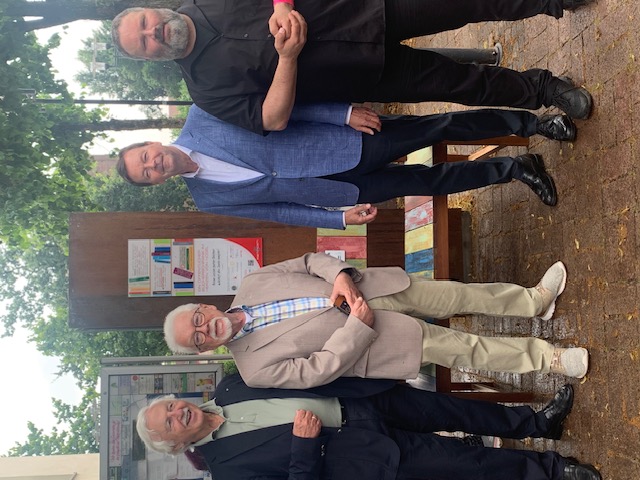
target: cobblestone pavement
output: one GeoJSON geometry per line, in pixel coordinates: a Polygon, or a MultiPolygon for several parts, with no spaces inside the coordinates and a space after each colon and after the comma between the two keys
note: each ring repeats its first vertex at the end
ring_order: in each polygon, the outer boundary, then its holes
{"type": "MultiPolygon", "coordinates": [[[[460,327],[488,335],[536,335],[559,345],[582,345],[591,352],[591,370],[584,381],[573,381],[577,398],[562,441],[527,441],[524,448],[552,449],[598,466],[605,479],[640,478],[640,367],[637,246],[640,242],[638,142],[640,130],[640,51],[636,25],[640,20],[640,3],[636,0],[599,0],[558,20],[543,16],[516,22],[495,22],[468,26],[455,31],[416,39],[415,46],[430,47],[487,48],[500,41],[504,49],[502,65],[521,70],[538,67],[569,76],[593,93],[594,113],[588,121],[577,121],[579,132],[575,143],[556,142],[534,137],[528,150],[543,154],[548,168],[556,180],[560,202],[554,209],[545,206],[519,182],[478,190],[469,197],[473,229],[472,254],[472,281],[508,281],[534,286],[549,265],[560,258],[568,266],[568,283],[552,321],[470,317],[460,322],[460,327]]],[[[494,376],[521,389],[532,389],[546,398],[567,380],[559,375],[501,375],[494,376]]],[[[450,104],[404,105],[404,112],[421,114],[455,110],[461,107],[450,104]]]]}

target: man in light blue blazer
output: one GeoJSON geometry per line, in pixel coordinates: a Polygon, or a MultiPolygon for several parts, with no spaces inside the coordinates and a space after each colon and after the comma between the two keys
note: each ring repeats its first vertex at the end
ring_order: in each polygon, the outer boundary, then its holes
{"type": "Polygon", "coordinates": [[[574,140],[576,127],[566,115],[552,115],[539,118],[529,112],[487,109],[426,116],[379,117],[370,109],[342,104],[316,104],[295,108],[287,129],[260,136],[218,119],[196,106],[191,107],[182,132],[174,144],[167,146],[154,142],[133,144],[120,151],[117,170],[128,182],[141,186],[158,184],[173,176],[182,175],[199,210],[212,213],[280,222],[286,224],[343,229],[346,225],[370,223],[378,212],[371,204],[400,196],[449,194],[517,179],[528,185],[545,204],[552,206],[558,202],[555,186],[539,155],[527,154],[516,157],[500,157],[474,162],[453,162],[433,166],[389,164],[409,153],[444,140],[473,140],[512,134],[528,137],[538,133],[555,140],[574,140]],[[342,212],[338,207],[360,205],[342,212]]]}

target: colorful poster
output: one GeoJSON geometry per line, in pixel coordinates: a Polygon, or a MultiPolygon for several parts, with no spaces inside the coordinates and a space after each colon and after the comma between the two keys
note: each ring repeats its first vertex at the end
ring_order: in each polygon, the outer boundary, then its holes
{"type": "Polygon", "coordinates": [[[186,296],[203,295],[231,295],[235,293],[243,277],[263,265],[262,238],[181,238],[177,239],[143,239],[129,240],[128,251],[128,297],[186,296]]]}

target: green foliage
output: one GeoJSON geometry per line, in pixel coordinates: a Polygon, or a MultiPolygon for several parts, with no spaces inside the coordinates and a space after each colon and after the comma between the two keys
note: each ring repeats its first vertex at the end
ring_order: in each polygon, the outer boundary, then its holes
{"type": "MultiPolygon", "coordinates": [[[[65,83],[54,79],[48,55],[49,49],[57,45],[59,39],[55,38],[46,46],[39,45],[32,34],[17,34],[9,27],[0,30],[0,45],[10,36],[11,52],[3,49],[0,65],[0,83],[2,90],[0,97],[0,136],[3,140],[0,156],[0,237],[5,243],[23,248],[38,248],[52,239],[62,240],[67,234],[67,212],[91,209],[84,192],[84,182],[92,165],[92,160],[82,148],[83,144],[92,140],[93,134],[71,130],[67,135],[54,135],[51,130],[62,118],[77,122],[90,122],[99,116],[100,112],[87,112],[82,108],[71,103],[65,83]],[[68,103],[52,105],[43,108],[26,97],[20,88],[35,89],[39,95],[69,99],[68,103]]],[[[0,17],[0,28],[6,20],[0,17]]]]}
{"type": "Polygon", "coordinates": [[[54,408],[54,415],[57,420],[57,424],[63,426],[63,430],[55,426],[50,434],[45,434],[42,429],[38,429],[31,421],[27,424],[29,432],[27,439],[24,443],[17,442],[8,452],[8,456],[56,455],[90,453],[95,453],[99,452],[98,443],[98,432],[97,423],[98,407],[96,401],[98,396],[96,392],[88,391],[78,406],[71,406],[53,398],[54,408]]]}
{"type": "Polygon", "coordinates": [[[37,321],[32,327],[33,333],[32,339],[36,342],[38,349],[46,355],[60,356],[59,374],[69,373],[73,375],[81,388],[90,389],[95,388],[96,381],[100,373],[100,359],[106,357],[139,356],[162,356],[170,353],[163,339],[162,331],[109,331],[92,333],[69,327],[67,319],[68,315],[66,308],[62,308],[46,320],[37,321]]]}
{"type": "MultiPolygon", "coordinates": [[[[222,360],[224,375],[230,375],[240,373],[234,360],[222,360]]],[[[229,349],[225,346],[220,346],[213,350],[213,354],[230,354],[229,349]]]]}
{"type": "Polygon", "coordinates": [[[45,308],[54,309],[66,305],[67,299],[66,295],[68,287],[66,242],[57,243],[49,241],[44,243],[38,248],[23,249],[16,246],[0,245],[0,265],[3,270],[3,282],[0,282],[0,300],[5,307],[6,311],[1,318],[4,325],[5,335],[11,335],[17,322],[29,327],[44,316],[45,308]]]}
{"type": "Polygon", "coordinates": [[[2,318],[6,333],[10,334],[16,321],[21,320],[29,323],[42,316],[45,306],[57,307],[60,300],[66,300],[66,259],[69,212],[94,209],[85,192],[85,182],[93,161],[82,148],[94,135],[78,132],[70,132],[65,135],[54,135],[51,130],[62,119],[89,123],[100,115],[100,111],[88,113],[70,102],[43,107],[32,102],[18,87],[33,89],[40,95],[70,99],[65,84],[54,78],[48,55],[49,49],[57,46],[59,39],[54,37],[47,46],[39,46],[33,34],[25,34],[13,29],[15,25],[0,16],[0,46],[8,40],[12,50],[2,49],[0,67],[0,136],[3,140],[0,153],[0,240],[4,243],[0,251],[0,260],[4,273],[4,281],[0,286],[0,300],[7,302],[7,312],[2,318]]]}
{"type": "Polygon", "coordinates": [[[125,182],[118,175],[98,175],[92,179],[88,190],[91,201],[97,205],[100,210],[109,211],[177,211],[196,210],[195,206],[184,181],[176,178],[171,179],[163,184],[152,187],[137,187],[125,182]]]}
{"type": "Polygon", "coordinates": [[[87,66],[85,70],[76,75],[76,80],[85,85],[93,93],[108,94],[116,98],[134,100],[148,100],[163,97],[177,98],[180,94],[180,87],[183,83],[179,67],[173,61],[159,62],[140,61],[119,56],[111,44],[110,28],[112,23],[107,21],[98,29],[94,31],[94,36],[83,41],[84,48],[79,51],[78,58],[87,66]],[[94,70],[92,66],[95,57],[96,62],[105,63],[108,67],[104,70],[94,70]],[[107,50],[94,50],[94,42],[106,44],[107,50]]]}

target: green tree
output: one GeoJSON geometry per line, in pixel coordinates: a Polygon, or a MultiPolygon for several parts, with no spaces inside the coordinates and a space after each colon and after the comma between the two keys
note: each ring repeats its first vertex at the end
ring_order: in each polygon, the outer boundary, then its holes
{"type": "Polygon", "coordinates": [[[160,185],[148,188],[137,187],[125,182],[116,175],[98,175],[92,179],[88,192],[91,201],[105,211],[184,211],[196,209],[185,183],[180,179],[171,179],[160,185]]]}
{"type": "Polygon", "coordinates": [[[179,98],[180,92],[180,85],[183,81],[179,67],[173,61],[161,62],[140,61],[119,56],[111,44],[111,37],[110,33],[111,21],[106,21],[94,32],[91,38],[83,40],[84,47],[78,53],[78,57],[85,66],[85,70],[76,75],[76,80],[82,84],[86,85],[92,93],[108,94],[116,98],[127,99],[153,99],[161,97],[179,98]],[[102,70],[96,70],[94,62],[106,64],[106,68],[102,70]],[[100,50],[95,47],[101,43],[107,48],[100,50]]]}
{"type": "Polygon", "coordinates": [[[169,118],[143,119],[135,119],[123,120],[113,119],[101,121],[99,120],[82,123],[77,123],[73,121],[61,121],[51,129],[55,135],[64,135],[79,131],[88,132],[121,131],[130,131],[144,129],[174,129],[181,128],[184,124],[184,119],[176,117],[167,117],[169,118]]]}
{"type": "Polygon", "coordinates": [[[7,23],[6,17],[0,17],[0,45],[11,44],[11,50],[0,49],[0,137],[3,143],[0,152],[0,239],[3,243],[0,253],[5,282],[0,285],[0,300],[8,301],[8,311],[2,318],[7,333],[11,333],[13,324],[19,320],[30,321],[41,316],[45,305],[56,305],[55,299],[66,280],[66,257],[68,230],[68,212],[95,210],[86,193],[85,182],[93,165],[91,158],[82,146],[92,140],[96,134],[82,131],[67,131],[62,134],[55,134],[53,129],[62,121],[91,123],[100,119],[101,110],[86,112],[83,107],[72,105],[65,83],[54,78],[48,55],[49,49],[56,46],[60,39],[53,37],[48,45],[39,45],[32,33],[9,36],[1,27],[7,23]],[[34,89],[43,96],[60,98],[69,102],[44,107],[36,104],[17,87],[34,89]]]}
{"type": "Polygon", "coordinates": [[[31,421],[27,425],[29,433],[24,443],[17,442],[8,452],[9,456],[57,455],[70,454],[95,453],[99,451],[98,442],[99,423],[97,398],[99,398],[96,391],[86,393],[78,406],[72,406],[64,403],[59,400],[53,399],[54,407],[54,415],[57,420],[57,424],[64,428],[53,427],[51,434],[45,434],[42,429],[38,429],[31,421]]]}
{"type": "Polygon", "coordinates": [[[45,310],[53,311],[65,307],[68,284],[66,244],[49,241],[43,243],[37,248],[24,249],[18,246],[4,245],[0,246],[0,265],[3,270],[3,282],[0,282],[0,298],[5,308],[1,318],[4,326],[4,336],[13,334],[15,324],[20,323],[29,329],[40,319],[45,317],[45,310]]]}
{"type": "Polygon", "coordinates": [[[55,356],[60,356],[59,374],[69,373],[76,378],[80,387],[88,390],[95,388],[96,382],[100,374],[100,359],[107,357],[140,356],[162,356],[170,353],[164,341],[161,331],[109,331],[92,333],[69,327],[68,322],[68,312],[66,308],[62,308],[45,320],[39,320],[32,325],[33,337],[38,349],[46,355],[55,356]]]}
{"type": "MultiPolygon", "coordinates": [[[[40,46],[32,33],[11,37],[12,51],[0,53],[0,83],[2,90],[0,97],[0,136],[3,146],[0,152],[0,206],[0,237],[4,242],[24,248],[37,248],[48,239],[60,239],[66,237],[68,211],[91,209],[84,194],[84,182],[92,166],[92,159],[81,147],[94,138],[94,134],[86,131],[67,131],[59,135],[52,132],[61,120],[77,123],[90,123],[98,120],[102,113],[99,109],[88,113],[82,107],[72,104],[65,83],[54,79],[48,55],[49,49],[57,46],[60,38],[54,37],[47,46],[40,46]],[[57,96],[70,102],[42,107],[32,102],[18,87],[34,89],[44,96],[57,96]]],[[[7,39],[7,35],[0,32],[0,45],[7,39]]],[[[5,19],[0,16],[0,27],[5,19]]]]}

